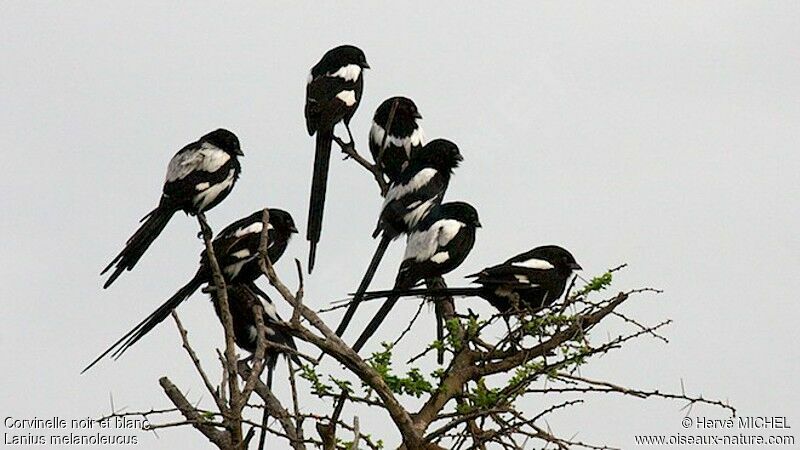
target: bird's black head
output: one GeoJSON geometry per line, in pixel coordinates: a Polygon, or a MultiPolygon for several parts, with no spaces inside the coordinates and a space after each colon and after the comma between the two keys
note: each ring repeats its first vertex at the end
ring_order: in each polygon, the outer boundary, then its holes
{"type": "Polygon", "coordinates": [[[240,148],[240,144],[237,136],[228,130],[221,128],[204,135],[200,140],[209,143],[221,149],[227,153],[233,155],[243,156],[243,153],[240,148]]]}
{"type": "Polygon", "coordinates": [[[298,231],[291,214],[283,210],[275,208],[269,208],[269,222],[278,235],[288,239],[293,233],[297,233],[298,231]]]}
{"type": "Polygon", "coordinates": [[[563,248],[555,245],[539,246],[530,252],[531,258],[541,259],[550,263],[558,270],[562,272],[569,273],[573,270],[582,270],[581,266],[576,261],[574,257],[570,252],[563,248]]]}
{"type": "Polygon", "coordinates": [[[397,128],[396,123],[403,124],[413,124],[416,129],[416,120],[422,118],[415,103],[411,99],[400,96],[385,99],[377,109],[373,121],[385,129],[387,125],[391,110],[396,101],[397,105],[391,131],[393,131],[397,128]]]}
{"type": "Polygon", "coordinates": [[[477,210],[471,205],[465,202],[455,201],[457,202],[450,202],[444,203],[439,206],[441,212],[443,216],[457,220],[467,225],[476,228],[482,227],[479,218],[477,210]]]}
{"type": "Polygon", "coordinates": [[[427,144],[415,154],[415,159],[432,167],[443,173],[451,173],[453,169],[457,168],[463,159],[458,147],[455,143],[445,139],[435,139],[427,144]]]}
{"type": "Polygon", "coordinates": [[[352,45],[341,45],[330,50],[325,53],[320,61],[315,68],[321,69],[318,71],[324,73],[334,72],[340,68],[351,64],[355,64],[364,69],[371,68],[366,60],[366,56],[362,50],[352,45]]]}

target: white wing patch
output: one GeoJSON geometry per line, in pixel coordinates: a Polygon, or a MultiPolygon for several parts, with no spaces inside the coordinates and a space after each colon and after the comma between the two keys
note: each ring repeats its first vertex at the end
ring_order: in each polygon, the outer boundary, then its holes
{"type": "Polygon", "coordinates": [[[209,188],[210,187],[210,183],[208,182],[202,182],[204,183],[200,183],[195,186],[195,189],[199,191],[202,191],[209,188]]]}
{"type": "Polygon", "coordinates": [[[222,193],[230,189],[233,184],[235,175],[235,169],[230,169],[227,177],[221,182],[213,185],[201,192],[195,195],[193,202],[196,207],[199,211],[203,211],[210,204],[222,193]]]}
{"type": "MultiPolygon", "coordinates": [[[[402,138],[390,134],[386,139],[386,143],[387,147],[392,146],[404,148],[407,156],[410,157],[411,148],[424,145],[425,139],[424,133],[421,127],[417,127],[410,136],[402,138]]],[[[379,146],[382,145],[385,133],[385,129],[375,122],[373,122],[370,132],[370,140],[379,146]]]]}
{"type": "Polygon", "coordinates": [[[529,284],[530,282],[529,278],[525,275],[523,275],[515,274],[514,276],[519,282],[529,284]]]}
{"type": "Polygon", "coordinates": [[[412,232],[408,237],[404,260],[414,259],[416,261],[433,260],[434,256],[440,259],[445,257],[449,258],[449,254],[443,256],[442,253],[448,253],[443,249],[456,235],[465,224],[459,221],[452,219],[443,219],[436,222],[427,230],[412,232]]]}
{"type": "Polygon", "coordinates": [[[420,146],[424,145],[426,140],[424,132],[422,128],[418,126],[409,138],[407,138],[411,145],[412,146],[420,146]]]}
{"type": "Polygon", "coordinates": [[[230,159],[230,155],[219,148],[209,143],[204,142],[199,149],[182,152],[174,156],[168,165],[166,177],[166,181],[169,182],[184,178],[192,172],[200,170],[208,172],[215,172],[226,163],[230,159]]]}
{"type": "Polygon", "coordinates": [[[250,251],[247,249],[243,249],[238,251],[231,254],[231,256],[236,257],[234,258],[242,259],[247,257],[250,256],[250,251]]]}
{"type": "Polygon", "coordinates": [[[326,74],[328,75],[326,76],[343,78],[346,81],[355,81],[359,78],[362,69],[359,65],[355,64],[350,64],[340,68],[335,72],[326,74]]]}
{"type": "Polygon", "coordinates": [[[533,258],[528,260],[520,262],[516,262],[512,263],[512,266],[541,270],[547,270],[555,268],[551,263],[545,260],[533,258]]]}
{"type": "Polygon", "coordinates": [[[351,90],[346,90],[338,93],[335,97],[343,102],[348,106],[353,106],[356,102],[356,98],[355,91],[351,90]]]}
{"type": "MultiPolygon", "coordinates": [[[[417,206],[415,206],[413,210],[404,215],[403,220],[409,229],[414,229],[417,225],[428,213],[433,206],[436,199],[430,199],[417,206]]],[[[413,203],[419,203],[418,201],[413,203]]],[[[410,204],[409,207],[412,207],[410,204]]]]}
{"type": "Polygon", "coordinates": [[[228,265],[223,268],[223,270],[229,279],[235,279],[240,272],[243,266],[255,257],[250,257],[250,258],[239,261],[233,264],[228,265]]]}
{"type": "Polygon", "coordinates": [[[241,228],[235,231],[234,237],[238,238],[251,233],[259,233],[263,230],[263,225],[260,221],[252,224],[244,228],[241,228]]]}
{"type": "Polygon", "coordinates": [[[440,252],[433,255],[430,259],[433,263],[441,264],[445,262],[449,259],[449,252],[445,251],[444,252],[440,252]]]}
{"type": "Polygon", "coordinates": [[[264,308],[265,312],[270,319],[275,322],[280,322],[281,320],[277,313],[277,310],[274,304],[259,297],[264,308]]]}
{"type": "Polygon", "coordinates": [[[388,191],[383,205],[384,207],[391,202],[419,189],[430,181],[437,173],[436,169],[430,168],[425,168],[420,171],[405,184],[393,184],[388,191]]]}
{"type": "Polygon", "coordinates": [[[446,246],[457,234],[465,224],[455,219],[444,219],[436,222],[436,224],[440,229],[438,236],[438,245],[442,247],[446,246]]]}
{"type": "Polygon", "coordinates": [[[433,228],[425,230],[412,232],[408,236],[406,248],[403,260],[409,260],[413,259],[417,261],[422,261],[427,259],[436,253],[437,248],[436,241],[437,230],[433,228]]]}

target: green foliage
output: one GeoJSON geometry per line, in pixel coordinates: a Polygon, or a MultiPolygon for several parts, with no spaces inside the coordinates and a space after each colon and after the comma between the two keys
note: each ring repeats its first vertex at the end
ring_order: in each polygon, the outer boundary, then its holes
{"type": "Polygon", "coordinates": [[[411,368],[404,377],[399,376],[392,374],[391,360],[392,356],[392,345],[388,343],[382,343],[385,351],[373,353],[369,361],[371,366],[380,374],[392,392],[399,394],[404,394],[413,396],[419,398],[424,394],[433,392],[434,388],[418,368],[411,368]]]}
{"type": "Polygon", "coordinates": [[[321,379],[314,366],[305,364],[301,366],[300,377],[310,382],[312,386],[312,394],[320,396],[332,393],[332,386],[325,384],[321,379]]]}
{"type": "Polygon", "coordinates": [[[583,296],[589,293],[603,290],[609,286],[612,283],[613,275],[611,271],[608,271],[603,274],[595,277],[591,280],[582,288],[576,293],[576,296],[583,296]]]}
{"type": "Polygon", "coordinates": [[[338,387],[340,391],[345,392],[349,394],[353,394],[352,382],[345,380],[335,378],[329,375],[329,380],[333,383],[338,387]]]}
{"type": "Polygon", "coordinates": [[[445,321],[445,327],[448,332],[446,339],[446,341],[449,346],[449,348],[456,352],[460,351],[462,347],[463,343],[459,332],[460,322],[458,318],[453,318],[445,321]]]}
{"type": "Polygon", "coordinates": [[[566,326],[570,325],[574,319],[573,316],[561,314],[545,314],[547,315],[533,316],[522,321],[521,325],[522,329],[526,335],[539,336],[550,334],[548,332],[548,328],[566,326]]]}
{"type": "Polygon", "coordinates": [[[517,368],[513,377],[509,380],[508,385],[510,386],[514,386],[532,379],[544,369],[544,366],[542,362],[534,361],[530,361],[517,368]]]}
{"type": "Polygon", "coordinates": [[[490,409],[498,405],[502,398],[500,389],[487,387],[483,378],[477,381],[474,389],[469,389],[465,392],[464,401],[456,407],[457,412],[461,414],[468,414],[475,411],[482,411],[490,409]]]}

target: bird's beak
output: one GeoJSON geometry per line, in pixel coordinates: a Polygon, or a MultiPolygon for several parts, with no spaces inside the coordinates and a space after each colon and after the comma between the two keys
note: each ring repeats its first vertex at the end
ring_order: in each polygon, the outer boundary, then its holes
{"type": "Polygon", "coordinates": [[[298,229],[295,226],[291,226],[290,230],[288,230],[292,233],[299,233],[298,229]]]}
{"type": "Polygon", "coordinates": [[[414,116],[417,119],[423,119],[423,116],[417,111],[414,116]]]}
{"type": "Polygon", "coordinates": [[[576,262],[574,262],[569,265],[569,267],[570,269],[575,270],[582,270],[582,267],[576,262]]]}
{"type": "Polygon", "coordinates": [[[482,226],[482,224],[478,221],[475,226],[477,227],[475,228],[481,228],[482,226]]]}
{"type": "Polygon", "coordinates": [[[244,154],[242,150],[241,149],[237,149],[234,153],[236,154],[234,155],[240,156],[244,156],[244,154]]]}
{"type": "Polygon", "coordinates": [[[371,69],[370,65],[366,62],[366,61],[362,63],[362,68],[367,69],[371,69]]]}

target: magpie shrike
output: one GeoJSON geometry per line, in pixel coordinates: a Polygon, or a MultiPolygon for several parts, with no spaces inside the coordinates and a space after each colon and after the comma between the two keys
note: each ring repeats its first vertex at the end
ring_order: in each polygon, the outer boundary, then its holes
{"type": "MultiPolygon", "coordinates": [[[[295,350],[297,349],[293,337],[275,325],[284,321],[279,316],[272,300],[252,283],[232,283],[227,288],[229,307],[232,318],[235,342],[238,347],[252,354],[256,353],[257,341],[257,328],[255,319],[253,315],[253,307],[259,304],[263,307],[263,319],[266,329],[266,339],[268,343],[275,344],[295,350]]],[[[279,349],[269,347],[265,357],[268,370],[268,386],[271,387],[272,371],[277,361],[277,356],[283,352],[279,349]]],[[[209,293],[211,300],[218,318],[222,321],[218,292],[213,288],[209,293]]],[[[289,353],[287,356],[300,365],[300,359],[295,355],[289,353]]]]}
{"type": "Polygon", "coordinates": [[[353,316],[360,302],[362,293],[366,291],[390,242],[394,239],[415,229],[420,222],[427,216],[430,210],[441,203],[448,185],[452,172],[463,159],[456,144],[444,139],[436,139],[427,144],[422,150],[415,154],[409,165],[390,187],[387,192],[373,237],[381,235],[381,239],[353,300],[336,330],[337,336],[342,336],[353,316]]]}
{"type": "Polygon", "coordinates": [[[159,205],[142,219],[143,223],[128,241],[123,249],[100,274],[103,275],[114,266],[114,271],[102,287],[107,288],[126,270],[131,270],[153,242],[163,230],[174,213],[181,210],[192,215],[209,210],[225,199],[232,189],[241,172],[241,167],[237,157],[243,156],[238,139],[234,133],[224,129],[218,129],[203,136],[197,141],[189,144],[176,153],[169,162],[159,205]]]}
{"type": "MultiPolygon", "coordinates": [[[[252,355],[247,359],[252,359],[257,347],[258,329],[253,310],[259,303],[263,309],[263,322],[265,326],[265,337],[268,344],[278,345],[290,350],[297,350],[293,337],[275,325],[282,322],[271,299],[253,283],[244,284],[234,283],[226,288],[229,308],[232,319],[234,338],[236,345],[252,355]]],[[[264,357],[264,361],[267,372],[267,388],[272,389],[273,376],[279,355],[284,354],[300,367],[301,361],[296,355],[285,350],[268,345],[264,357]]],[[[212,289],[209,294],[216,314],[222,323],[221,307],[218,292],[212,289]]],[[[269,409],[265,406],[262,421],[261,444],[265,439],[266,427],[269,416],[269,409]]]]}
{"type": "Polygon", "coordinates": [[[473,282],[481,286],[475,287],[436,289],[411,289],[401,292],[393,291],[380,291],[368,292],[363,295],[364,300],[394,295],[407,296],[477,296],[486,300],[502,313],[512,312],[514,294],[517,294],[521,308],[527,308],[534,311],[550,305],[563,295],[566,285],[574,270],[581,270],[581,267],[570,252],[558,246],[548,245],[539,247],[511,258],[501,264],[489,267],[466,277],[474,278],[473,282]]]}
{"type": "MultiPolygon", "coordinates": [[[[226,282],[250,283],[261,275],[258,259],[258,252],[263,224],[263,211],[259,210],[247,217],[238,220],[223,229],[213,241],[214,252],[226,282]]],[[[203,284],[212,282],[212,272],[206,252],[201,253],[200,267],[192,278],[170,298],[85,368],[84,373],[106,355],[113,351],[112,356],[117,359],[129,348],[161,322],[168,317],[172,310],[188,298],[203,284]]],[[[269,209],[268,240],[268,256],[272,262],[277,262],[285,251],[292,234],[297,232],[293,219],[288,212],[278,209],[269,209]]]]}
{"type": "Polygon", "coordinates": [[[369,136],[369,147],[374,161],[391,182],[395,182],[406,167],[413,154],[425,145],[425,136],[417,120],[422,118],[414,102],[410,99],[398,96],[387,99],[376,110],[369,136]],[[386,129],[391,115],[391,128],[387,136],[386,129]],[[394,107],[394,115],[391,114],[394,107]]]}
{"type": "Polygon", "coordinates": [[[370,67],[363,52],[357,47],[350,45],[345,45],[329,50],[311,70],[306,91],[305,118],[309,135],[316,135],[316,147],[309,208],[307,238],[310,242],[309,265],[309,273],[313,270],[317,244],[320,240],[329,164],[334,127],[339,121],[343,121],[352,144],[353,140],[349,127],[349,123],[359,104],[363,89],[363,78],[362,71],[370,67]]]}
{"type": "MultiPolygon", "coordinates": [[[[405,253],[395,281],[394,292],[402,292],[412,287],[419,281],[443,275],[451,271],[460,265],[471,251],[475,241],[476,228],[481,227],[477,212],[473,206],[463,202],[449,202],[438,206],[418,224],[417,228],[409,234],[405,253]]],[[[358,352],[374,333],[400,297],[392,293],[367,326],[352,348],[358,352]]]]}

